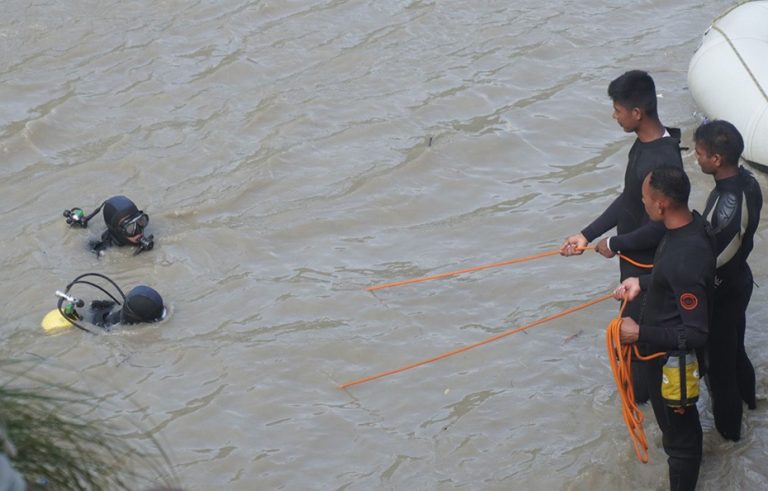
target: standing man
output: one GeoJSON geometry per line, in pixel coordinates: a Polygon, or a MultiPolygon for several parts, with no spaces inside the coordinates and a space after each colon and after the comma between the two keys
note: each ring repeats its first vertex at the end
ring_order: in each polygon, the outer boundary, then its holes
{"type": "Polygon", "coordinates": [[[645,209],[650,219],[663,224],[665,232],[653,259],[654,268],[651,274],[625,279],[613,294],[619,300],[626,294],[629,300],[637,298],[641,291],[647,291],[639,323],[630,317],[623,317],[620,332],[621,344],[647,342],[651,352],[668,352],[666,357],[653,359],[645,363],[650,399],[657,422],[662,432],[662,443],[668,458],[670,488],[675,491],[694,490],[697,482],[702,453],[702,431],[695,401],[698,395],[698,371],[695,367],[690,370],[679,370],[680,366],[687,367],[688,360],[695,359],[695,349],[704,347],[707,339],[715,272],[715,243],[706,220],[687,206],[690,184],[684,170],[671,167],[660,167],[650,173],[643,182],[642,197],[645,209]],[[677,376],[678,400],[674,400],[668,389],[671,378],[673,386],[677,376]]]}
{"type": "MultiPolygon", "coordinates": [[[[654,81],[647,72],[632,69],[609,83],[608,94],[613,102],[613,117],[626,133],[635,133],[637,137],[629,152],[628,162],[625,173],[623,190],[601,215],[579,233],[569,236],[562,245],[560,251],[565,256],[581,254],[586,246],[596,238],[615,227],[617,235],[600,240],[596,248],[599,253],[609,258],[620,252],[643,264],[651,263],[658,242],[664,233],[664,228],[660,224],[649,221],[643,207],[641,192],[643,180],[651,171],[663,165],[683,168],[680,152],[680,129],[664,127],[658,116],[656,91],[654,81]]],[[[642,362],[638,361],[632,364],[633,384],[636,402],[647,402],[648,392],[643,379],[642,362]]],[[[620,280],[649,272],[626,261],[620,261],[620,280]]],[[[625,313],[638,322],[643,296],[628,304],[625,313]]]]}
{"type": "Polygon", "coordinates": [[[742,136],[732,124],[726,121],[710,121],[698,127],[694,135],[696,157],[703,172],[713,176],[716,184],[707,201],[704,214],[711,224],[717,240],[717,263],[713,318],[710,330],[709,357],[710,366],[707,379],[711,394],[715,426],[724,438],[735,441],[740,439],[743,400],[753,410],[756,406],[754,369],[746,353],[744,344],[746,320],[745,313],[753,290],[753,278],[747,259],[753,247],[753,237],[759,222],[762,203],[762,194],[754,175],[737,164],[744,147],[742,136]]]}

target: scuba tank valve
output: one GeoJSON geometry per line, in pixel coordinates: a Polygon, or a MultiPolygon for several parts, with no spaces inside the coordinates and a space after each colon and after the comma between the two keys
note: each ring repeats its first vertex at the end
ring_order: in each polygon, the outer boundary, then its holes
{"type": "Polygon", "coordinates": [[[56,296],[57,296],[65,300],[78,307],[83,307],[84,305],[84,301],[71,296],[65,293],[58,290],[55,292],[56,296]]]}
{"type": "Polygon", "coordinates": [[[78,207],[75,207],[68,210],[64,210],[63,215],[66,219],[67,224],[71,226],[79,226],[86,229],[89,221],[103,208],[104,204],[104,202],[91,213],[86,215],[83,209],[78,207]]]}
{"type": "Polygon", "coordinates": [[[74,308],[82,308],[85,304],[83,300],[76,298],[58,290],[54,293],[60,298],[60,305],[63,304],[62,311],[65,316],[71,318],[78,319],[81,317],[74,308]],[[68,302],[64,305],[64,301],[68,302]]]}
{"type": "Polygon", "coordinates": [[[80,208],[76,207],[68,210],[64,210],[63,215],[66,219],[66,223],[71,226],[75,226],[76,225],[86,229],[88,222],[88,218],[86,218],[84,211],[80,208]]]}

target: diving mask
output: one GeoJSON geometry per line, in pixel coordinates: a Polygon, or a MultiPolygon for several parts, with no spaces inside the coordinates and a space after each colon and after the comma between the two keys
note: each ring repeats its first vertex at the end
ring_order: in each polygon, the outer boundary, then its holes
{"type": "Polygon", "coordinates": [[[142,211],[139,211],[135,216],[120,224],[120,228],[123,233],[125,237],[132,237],[142,232],[147,225],[149,221],[149,216],[142,211]]]}

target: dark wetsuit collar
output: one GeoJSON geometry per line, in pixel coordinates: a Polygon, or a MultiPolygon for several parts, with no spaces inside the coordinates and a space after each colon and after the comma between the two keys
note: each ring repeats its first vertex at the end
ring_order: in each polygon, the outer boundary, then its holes
{"type": "Polygon", "coordinates": [[[721,179],[715,181],[715,186],[717,190],[721,192],[731,190],[738,189],[738,182],[741,175],[741,168],[739,173],[729,177],[721,179]]]}
{"type": "Polygon", "coordinates": [[[699,227],[696,223],[702,219],[700,214],[694,209],[692,212],[693,219],[687,224],[681,227],[673,229],[667,229],[667,233],[673,236],[680,236],[687,235],[693,233],[698,233],[699,227]]]}

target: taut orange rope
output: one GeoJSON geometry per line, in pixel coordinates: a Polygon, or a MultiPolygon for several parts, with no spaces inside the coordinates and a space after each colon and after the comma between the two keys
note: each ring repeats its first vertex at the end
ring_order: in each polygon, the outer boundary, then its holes
{"type": "Polygon", "coordinates": [[[341,384],[339,387],[344,389],[356,385],[364,383],[398,373],[443,359],[454,355],[492,342],[513,334],[561,317],[586,308],[606,300],[612,298],[612,294],[608,294],[550,316],[535,321],[520,327],[508,330],[481,341],[455,349],[428,359],[366,377],[361,379],[341,384]]]}
{"type": "Polygon", "coordinates": [[[638,359],[646,361],[665,355],[666,353],[657,353],[647,356],[641,356],[636,344],[628,345],[622,345],[620,341],[620,333],[623,311],[628,301],[625,296],[618,317],[610,321],[606,333],[606,345],[609,361],[616,385],[622,401],[622,415],[631,438],[636,455],[642,463],[648,463],[648,448],[646,436],[643,427],[644,415],[635,402],[635,400],[631,370],[632,352],[638,359]]]}
{"type": "Polygon", "coordinates": [[[428,276],[399,281],[395,282],[376,285],[367,288],[368,291],[372,291],[426,281],[444,278],[477,271],[538,259],[545,257],[559,254],[560,250],[552,250],[536,254],[519,258],[477,266],[465,269],[454,271],[428,276]]]}
{"type": "MultiPolygon", "coordinates": [[[[400,286],[421,282],[445,278],[467,273],[529,261],[560,254],[560,249],[543,252],[536,254],[504,261],[496,262],[459,270],[422,277],[370,286],[366,289],[371,292],[378,290],[400,286]]],[[[622,254],[617,254],[621,259],[641,268],[652,268],[653,264],[642,264],[622,254]]],[[[594,250],[595,247],[582,247],[581,250],[594,250]]]]}

